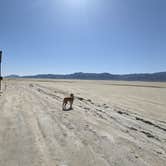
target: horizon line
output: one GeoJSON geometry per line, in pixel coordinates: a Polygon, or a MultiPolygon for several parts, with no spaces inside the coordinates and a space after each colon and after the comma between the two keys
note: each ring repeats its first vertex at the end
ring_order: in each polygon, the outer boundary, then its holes
{"type": "Polygon", "coordinates": [[[4,76],[4,73],[3,75],[4,77],[11,76],[13,75],[14,77],[14,75],[17,76],[21,77],[28,76],[44,75],[70,75],[79,73],[86,74],[104,74],[119,75],[126,75],[141,74],[149,74],[162,73],[166,72],[166,71],[160,71],[156,72],[144,72],[140,73],[142,72],[138,73],[140,72],[131,73],[127,73],[119,74],[121,73],[115,74],[117,73],[103,72],[80,72],[66,73],[57,73],[59,74],[55,73],[45,73],[31,74],[19,75],[21,74],[8,74],[4,76]]]}

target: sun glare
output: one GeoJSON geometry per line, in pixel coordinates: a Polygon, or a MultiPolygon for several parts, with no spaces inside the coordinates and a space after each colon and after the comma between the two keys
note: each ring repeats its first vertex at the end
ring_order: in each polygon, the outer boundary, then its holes
{"type": "Polygon", "coordinates": [[[64,0],[64,3],[70,7],[75,8],[80,8],[81,6],[81,8],[86,6],[86,4],[87,6],[89,1],[87,0],[64,0]]]}

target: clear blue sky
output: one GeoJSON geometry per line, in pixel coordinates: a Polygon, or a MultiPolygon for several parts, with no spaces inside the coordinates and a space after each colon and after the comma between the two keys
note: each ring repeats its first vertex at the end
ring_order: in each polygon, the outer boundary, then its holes
{"type": "Polygon", "coordinates": [[[3,51],[3,74],[18,74],[22,75],[42,73],[70,73],[82,71],[83,72],[99,72],[122,73],[134,73],[151,72],[166,71],[166,0],[0,0],[0,47],[3,51]]]}

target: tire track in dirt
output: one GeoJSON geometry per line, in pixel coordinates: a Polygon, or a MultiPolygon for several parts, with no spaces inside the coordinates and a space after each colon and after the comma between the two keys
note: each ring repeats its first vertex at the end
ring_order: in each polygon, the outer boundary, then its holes
{"type": "Polygon", "coordinates": [[[38,166],[40,165],[44,166],[40,159],[40,154],[38,153],[38,149],[34,143],[34,137],[32,133],[32,131],[27,122],[23,113],[24,108],[22,107],[24,106],[23,101],[23,93],[21,89],[17,87],[17,91],[16,92],[15,87],[11,86],[10,87],[9,91],[10,90],[9,94],[5,96],[5,103],[1,109],[1,117],[5,119],[3,124],[1,120],[1,136],[3,136],[3,140],[0,144],[1,148],[5,150],[1,151],[0,160],[0,165],[6,166],[21,165],[27,166],[32,165],[38,166]]]}
{"type": "MultiPolygon", "coordinates": [[[[82,135],[82,133],[80,133],[80,129],[83,127],[81,125],[79,128],[75,128],[80,124],[80,120],[79,122],[78,120],[79,124],[75,124],[73,123],[74,119],[74,117],[79,117],[78,114],[73,116],[72,117],[72,121],[66,118],[65,117],[65,121],[63,121],[60,117],[54,116],[50,114],[52,112],[46,112],[51,115],[49,116],[53,119],[58,126],[58,128],[62,128],[65,129],[66,133],[64,133],[66,136],[71,135],[72,132],[72,136],[74,140],[74,141],[73,143],[71,144],[76,144],[74,143],[75,142],[79,143],[77,144],[81,144],[81,146],[85,146],[86,144],[86,147],[84,147],[88,150],[86,150],[91,158],[94,158],[92,154],[92,150],[93,148],[89,145],[88,145],[84,142],[88,142],[89,141],[84,141],[85,135],[82,135]],[[58,120],[61,119],[61,121],[58,120]],[[91,154],[90,152],[91,150],[91,154]]],[[[40,96],[40,98],[42,98],[40,101],[41,102],[40,105],[45,105],[45,109],[46,108],[50,107],[51,103],[46,100],[40,96]]],[[[97,137],[96,132],[92,130],[91,131],[90,129],[86,131],[86,136],[89,135],[93,135],[93,138],[95,133],[95,137],[97,137]],[[90,132],[89,134],[87,133],[88,131],[90,132]]],[[[90,159],[92,160],[89,160],[90,163],[94,162],[94,160],[90,159]]],[[[82,124],[87,124],[86,120],[85,123],[83,120],[82,124]]],[[[44,95],[48,95],[48,93],[43,93],[44,95]]],[[[49,94],[50,98],[51,97],[54,96],[49,94]]],[[[42,90],[43,91],[38,91],[39,93],[44,91],[42,90]]],[[[62,135],[63,135],[63,133],[59,133],[62,135]]],[[[67,139],[69,138],[65,138],[63,139],[67,139]]],[[[61,110],[58,111],[62,112],[61,110]]],[[[72,112],[69,113],[72,114],[72,112]]],[[[94,139],[97,140],[97,138],[94,139]]],[[[68,146],[67,143],[66,146],[68,146]]],[[[108,161],[103,161],[106,162],[108,161]]],[[[77,111],[78,113],[78,110],[77,111]]],[[[96,147],[96,144],[95,145],[96,147]]],[[[101,150],[101,147],[100,148],[101,150]]]]}

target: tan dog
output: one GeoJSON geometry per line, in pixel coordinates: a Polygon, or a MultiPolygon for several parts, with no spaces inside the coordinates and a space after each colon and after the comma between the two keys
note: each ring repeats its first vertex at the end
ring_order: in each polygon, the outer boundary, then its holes
{"type": "Polygon", "coordinates": [[[64,110],[66,110],[66,106],[68,103],[69,102],[70,103],[70,107],[69,110],[74,109],[72,107],[74,99],[74,94],[70,94],[70,97],[65,97],[63,101],[62,108],[64,110]]]}

